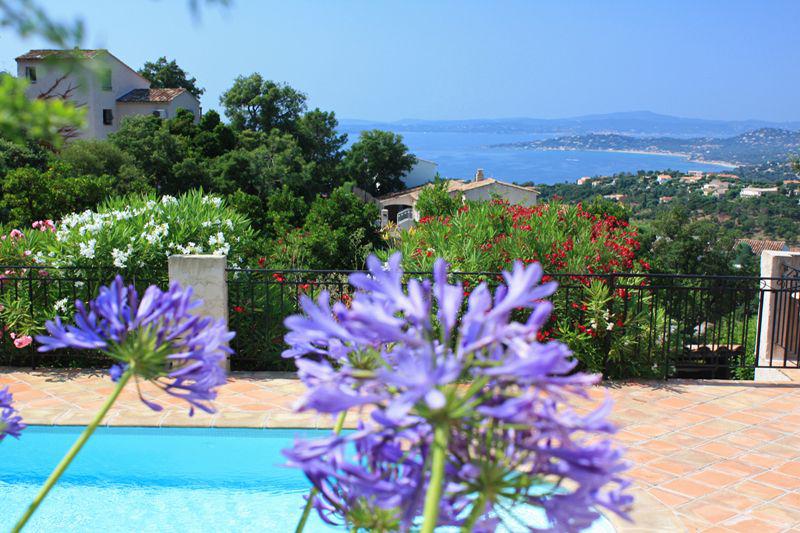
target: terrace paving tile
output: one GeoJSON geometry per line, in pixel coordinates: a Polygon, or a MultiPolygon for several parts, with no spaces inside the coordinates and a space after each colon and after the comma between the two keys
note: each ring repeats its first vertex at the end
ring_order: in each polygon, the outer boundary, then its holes
{"type": "Polygon", "coordinates": [[[790,527],[800,523],[800,510],[787,506],[781,505],[778,503],[768,503],[753,510],[750,514],[757,518],[779,524],[785,527],[790,527]]]}
{"type": "Polygon", "coordinates": [[[800,478],[789,476],[773,471],[768,471],[753,478],[754,481],[788,490],[800,490],[800,478]]]}
{"type": "MultiPolygon", "coordinates": [[[[616,402],[613,418],[620,427],[617,440],[627,448],[636,499],[633,525],[610,517],[618,531],[640,533],[655,531],[800,531],[800,385],[675,380],[664,383],[639,381],[607,383],[590,390],[591,402],[583,402],[579,409],[584,412],[609,395],[616,402]]],[[[142,383],[142,393],[165,408],[157,413],[145,408],[133,386],[124,391],[103,424],[125,426],[297,428],[331,428],[335,422],[333,417],[292,411],[296,401],[304,392],[304,386],[290,374],[274,372],[234,372],[215,403],[218,412],[212,415],[200,412],[189,418],[186,402],[166,395],[151,384],[142,383]]],[[[113,388],[104,372],[72,370],[25,370],[0,368],[0,386],[9,386],[25,421],[30,424],[86,424],[113,388]]],[[[367,414],[350,412],[344,426],[352,429],[367,414]]]]}
{"type": "Polygon", "coordinates": [[[734,484],[740,479],[738,476],[726,474],[713,469],[709,469],[689,476],[684,479],[695,481],[716,488],[720,488],[734,484]]]}
{"type": "Polygon", "coordinates": [[[758,451],[784,459],[784,461],[792,460],[800,458],[800,448],[789,447],[778,443],[771,443],[763,444],[758,449],[758,451]]]}
{"type": "Polygon", "coordinates": [[[702,498],[701,501],[729,508],[741,513],[763,503],[761,499],[745,495],[731,489],[718,490],[702,498]]]}
{"type": "Polygon", "coordinates": [[[780,505],[789,506],[794,508],[800,510],[800,493],[796,492],[792,492],[787,494],[775,501],[780,505]]]}
{"type": "Polygon", "coordinates": [[[680,476],[694,472],[698,469],[697,465],[676,460],[671,458],[667,458],[652,462],[648,466],[680,476]]]}
{"type": "Polygon", "coordinates": [[[772,523],[766,522],[762,520],[745,515],[739,515],[723,523],[722,526],[726,527],[734,531],[744,533],[776,533],[784,530],[782,527],[772,523]]]}
{"type": "Polygon", "coordinates": [[[678,508],[679,514],[692,517],[696,519],[704,520],[711,524],[719,524],[737,515],[737,512],[721,506],[702,501],[693,501],[678,508]]]}
{"type": "Polygon", "coordinates": [[[747,480],[736,485],[730,489],[739,493],[742,494],[754,497],[763,501],[769,501],[775,499],[780,496],[785,494],[784,490],[753,481],[747,480]]]}
{"type": "Polygon", "coordinates": [[[703,452],[713,454],[725,458],[732,458],[746,451],[742,448],[719,442],[710,442],[710,443],[697,447],[696,449],[703,452]]]}

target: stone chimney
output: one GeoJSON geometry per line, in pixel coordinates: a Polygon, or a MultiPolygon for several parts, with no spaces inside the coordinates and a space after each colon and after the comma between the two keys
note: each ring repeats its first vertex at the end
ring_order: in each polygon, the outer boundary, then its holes
{"type": "Polygon", "coordinates": [[[484,178],[484,170],[480,168],[476,170],[476,173],[474,178],[474,182],[478,182],[483,180],[484,178]]]}

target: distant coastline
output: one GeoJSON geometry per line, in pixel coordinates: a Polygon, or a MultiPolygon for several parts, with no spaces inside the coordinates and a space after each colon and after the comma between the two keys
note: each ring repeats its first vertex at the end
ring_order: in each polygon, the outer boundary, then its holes
{"type": "Polygon", "coordinates": [[[681,152],[659,151],[624,149],[596,149],[582,148],[560,147],[548,148],[536,148],[535,151],[553,151],[568,152],[572,151],[610,153],[622,153],[644,155],[654,155],[680,157],[690,162],[694,162],[719,166],[733,169],[739,167],[740,164],[727,161],[709,160],[694,158],[690,154],[681,152]]]}

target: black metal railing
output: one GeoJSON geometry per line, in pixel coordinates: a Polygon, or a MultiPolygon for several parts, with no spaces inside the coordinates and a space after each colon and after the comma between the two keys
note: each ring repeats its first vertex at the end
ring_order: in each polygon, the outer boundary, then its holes
{"type": "MultiPolygon", "coordinates": [[[[559,289],[553,297],[554,315],[544,332],[544,338],[562,337],[587,369],[604,372],[608,377],[645,377],[752,378],[753,369],[765,360],[759,357],[758,339],[760,310],[766,297],[776,290],[768,279],[759,277],[613,273],[607,274],[580,274],[559,273],[548,276],[559,282],[559,289]]],[[[228,271],[231,328],[237,331],[232,368],[250,369],[291,370],[293,365],[281,358],[285,317],[298,311],[298,300],[303,293],[313,296],[324,290],[331,292],[333,298],[347,300],[351,294],[347,279],[351,271],[235,269],[228,271]]],[[[495,286],[501,278],[497,272],[458,272],[451,275],[463,283],[467,293],[482,281],[495,286]]],[[[427,277],[430,273],[407,273],[408,277],[427,277]]]]}
{"type": "MultiPolygon", "coordinates": [[[[800,367],[800,274],[787,270],[779,278],[616,273],[602,274],[550,274],[560,285],[553,298],[554,316],[542,333],[542,338],[559,338],[567,342],[585,369],[602,372],[609,378],[646,377],[752,378],[754,367],[788,368],[800,367]]],[[[230,327],[237,332],[231,364],[234,370],[293,370],[293,363],[282,359],[284,328],[283,319],[298,311],[300,295],[316,296],[322,290],[330,291],[332,299],[348,301],[352,293],[348,281],[350,270],[303,270],[229,269],[228,282],[230,327]]],[[[101,353],[66,351],[38,353],[33,344],[18,348],[18,336],[27,332],[41,333],[44,322],[57,314],[71,317],[70,308],[75,299],[89,300],[118,273],[113,269],[62,268],[19,266],[0,266],[0,366],[104,367],[109,363],[101,353]]],[[[498,272],[460,272],[451,274],[469,292],[482,282],[494,287],[502,278],[498,272]]],[[[166,272],[152,279],[127,272],[122,274],[141,290],[153,283],[163,287],[168,284],[166,272]]],[[[429,273],[410,273],[406,277],[428,277],[429,273]]]]}
{"type": "Polygon", "coordinates": [[[758,338],[761,349],[758,355],[757,366],[771,368],[800,368],[800,270],[785,263],[782,268],[780,278],[763,280],[759,314],[765,318],[759,322],[758,338]]]}
{"type": "Polygon", "coordinates": [[[96,296],[100,287],[111,282],[118,273],[122,274],[126,282],[134,284],[140,291],[153,283],[163,287],[167,285],[167,272],[155,279],[113,269],[73,267],[21,266],[0,266],[0,366],[100,367],[109,365],[108,359],[101,352],[65,350],[41,353],[36,350],[35,342],[25,345],[24,336],[44,333],[44,323],[57,315],[71,317],[75,300],[89,301],[96,296]]]}

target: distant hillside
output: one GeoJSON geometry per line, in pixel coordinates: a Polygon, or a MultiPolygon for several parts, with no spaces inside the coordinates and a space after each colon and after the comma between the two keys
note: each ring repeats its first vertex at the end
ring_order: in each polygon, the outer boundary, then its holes
{"type": "Polygon", "coordinates": [[[702,137],[685,139],[673,137],[638,137],[615,134],[592,134],[576,136],[567,136],[549,139],[502,145],[497,146],[513,146],[521,149],[540,150],[589,150],[659,152],[680,154],[698,161],[724,161],[739,165],[759,165],[775,161],[786,161],[789,155],[800,151],[800,132],[771,128],[762,128],[726,138],[702,137]]]}
{"type": "Polygon", "coordinates": [[[800,130],[800,122],[774,122],[758,120],[744,120],[732,121],[699,119],[669,116],[645,111],[599,114],[557,119],[518,118],[496,119],[433,120],[408,119],[392,122],[383,122],[347,119],[340,119],[340,126],[343,131],[350,133],[357,131],[376,128],[399,132],[523,133],[558,136],[581,135],[593,133],[613,133],[632,136],[718,137],[730,137],[753,130],[767,128],[790,130],[800,130]]]}

